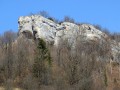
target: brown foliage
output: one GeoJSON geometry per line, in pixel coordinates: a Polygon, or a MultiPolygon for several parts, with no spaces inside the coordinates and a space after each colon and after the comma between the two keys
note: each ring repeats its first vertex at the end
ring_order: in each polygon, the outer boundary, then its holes
{"type": "MultiPolygon", "coordinates": [[[[14,87],[18,87],[22,88],[26,90],[39,90],[39,88],[42,90],[93,90],[106,90],[107,87],[109,87],[110,79],[111,76],[109,74],[110,70],[107,66],[108,62],[111,57],[111,50],[109,41],[104,42],[104,41],[89,42],[77,41],[76,45],[74,48],[67,43],[67,41],[61,41],[61,44],[58,46],[53,46],[47,45],[48,48],[45,47],[45,51],[50,49],[51,60],[52,58],[51,66],[46,68],[48,72],[50,69],[50,72],[44,74],[46,78],[36,78],[34,75],[33,71],[33,67],[35,64],[35,60],[38,56],[40,60],[44,59],[39,57],[43,57],[44,57],[42,52],[38,53],[35,53],[39,50],[36,48],[38,44],[34,40],[30,39],[26,39],[25,37],[21,38],[18,38],[16,41],[13,37],[14,35],[10,33],[4,35],[0,37],[0,85],[2,85],[6,87],[6,89],[14,87]],[[44,81],[45,82],[40,82],[41,79],[44,81]],[[47,83],[43,83],[46,82],[51,82],[46,84],[47,83]],[[37,84],[39,83],[39,81],[41,84],[37,84]]],[[[40,63],[40,66],[37,68],[39,69],[43,68],[48,65],[45,63],[40,63]]],[[[114,82],[118,82],[117,79],[114,79],[114,82]]],[[[117,88],[119,87],[115,87],[113,88],[117,88]]]]}

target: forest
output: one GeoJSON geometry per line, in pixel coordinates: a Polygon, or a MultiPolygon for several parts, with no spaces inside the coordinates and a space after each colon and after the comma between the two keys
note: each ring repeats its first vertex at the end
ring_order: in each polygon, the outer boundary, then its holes
{"type": "MultiPolygon", "coordinates": [[[[0,36],[0,86],[5,88],[5,90],[14,90],[14,88],[18,88],[21,90],[120,90],[120,81],[119,62],[114,62],[110,63],[111,55],[111,51],[110,44],[109,40],[105,42],[99,43],[101,42],[83,42],[82,40],[78,40],[75,48],[71,48],[71,46],[66,42],[68,41],[61,41],[60,45],[56,47],[57,46],[50,45],[43,40],[41,39],[28,39],[25,37],[19,38],[19,37],[16,32],[10,31],[6,31],[5,33],[0,36]],[[109,89],[112,88],[114,89],[109,89]]],[[[110,39],[112,40],[116,40],[118,43],[120,40],[120,35],[118,34],[109,34],[110,39]]]]}

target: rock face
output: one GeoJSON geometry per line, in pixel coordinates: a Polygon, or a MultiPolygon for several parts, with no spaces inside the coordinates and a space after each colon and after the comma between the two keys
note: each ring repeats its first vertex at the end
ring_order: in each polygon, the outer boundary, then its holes
{"type": "MultiPolygon", "coordinates": [[[[40,38],[44,39],[46,42],[56,45],[56,46],[60,44],[61,42],[61,40],[67,40],[68,42],[71,46],[75,46],[77,38],[78,39],[80,39],[88,41],[94,41],[99,40],[106,41],[106,39],[109,40],[109,38],[106,34],[101,31],[97,29],[93,26],[88,24],[77,25],[73,23],[68,22],[64,22],[60,24],[58,24],[54,22],[53,21],[43,17],[43,16],[38,15],[34,15],[32,16],[27,16],[23,17],[23,16],[19,18],[18,22],[19,24],[19,36],[23,36],[24,35],[28,38],[36,38],[34,39],[40,38]]],[[[111,49],[113,52],[111,53],[115,54],[114,56],[116,57],[117,54],[120,54],[120,45],[119,45],[114,41],[110,41],[111,43],[111,49]]]]}
{"type": "Polygon", "coordinates": [[[53,43],[55,45],[59,44],[59,40],[63,40],[67,39],[69,42],[74,43],[75,40],[81,35],[85,37],[85,39],[94,40],[103,38],[107,38],[107,35],[102,32],[91,25],[85,24],[81,25],[77,25],[69,22],[64,22],[60,24],[57,24],[54,22],[39,15],[33,15],[35,16],[30,16],[20,17],[18,22],[19,24],[19,35],[23,35],[28,34],[26,35],[29,39],[32,35],[32,37],[37,38],[41,38],[45,40],[47,42],[53,43]]]}

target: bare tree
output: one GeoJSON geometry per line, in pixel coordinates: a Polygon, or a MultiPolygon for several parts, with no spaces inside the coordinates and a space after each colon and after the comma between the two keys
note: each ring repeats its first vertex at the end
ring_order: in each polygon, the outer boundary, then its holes
{"type": "Polygon", "coordinates": [[[50,17],[48,13],[45,11],[41,11],[39,12],[38,13],[38,14],[44,16],[42,17],[49,18],[50,17]]]}
{"type": "Polygon", "coordinates": [[[75,22],[74,19],[68,16],[65,16],[64,19],[65,22],[69,22],[74,23],[75,22]]]}

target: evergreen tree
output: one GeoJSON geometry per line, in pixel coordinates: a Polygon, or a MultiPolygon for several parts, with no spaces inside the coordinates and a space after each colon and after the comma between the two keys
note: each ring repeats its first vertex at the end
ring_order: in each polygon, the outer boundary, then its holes
{"type": "Polygon", "coordinates": [[[33,73],[36,78],[38,78],[39,82],[39,84],[48,84],[49,82],[49,80],[48,79],[50,74],[48,73],[50,73],[51,59],[50,53],[48,49],[44,40],[40,39],[38,43],[37,50],[36,51],[36,55],[33,67],[33,73]]]}

